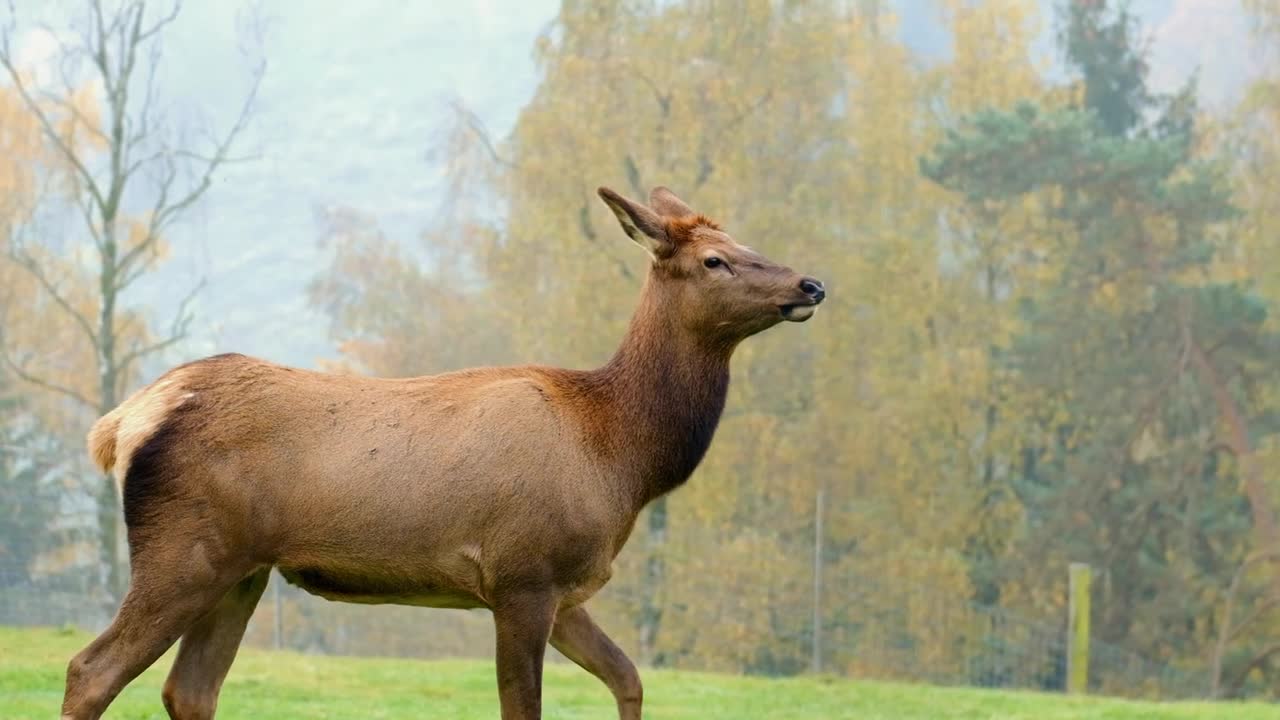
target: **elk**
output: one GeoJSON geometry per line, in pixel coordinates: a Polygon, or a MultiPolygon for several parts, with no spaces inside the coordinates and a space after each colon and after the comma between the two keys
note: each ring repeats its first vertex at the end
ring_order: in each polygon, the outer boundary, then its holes
{"type": "Polygon", "coordinates": [[[737,243],[713,221],[693,211],[667,188],[657,187],[644,205],[603,187],[597,191],[627,234],[652,257],[641,296],[622,343],[606,365],[586,372],[535,365],[475,368],[422,377],[387,379],[311,372],[232,353],[176,366],[97,421],[87,437],[92,459],[119,482],[131,560],[131,585],[110,626],[69,662],[62,718],[97,719],[120,690],[181,638],[161,696],[169,716],[182,720],[213,717],[220,688],[273,566],[291,583],[329,600],[491,610],[495,626],[497,683],[503,720],[539,719],[543,663],[547,642],[604,683],[613,694],[622,720],[640,719],[642,687],[634,664],[594,622],[582,604],[610,579],[611,566],[644,506],[685,482],[707,451],[725,403],[731,354],[740,341],[784,321],[807,321],[825,297],[824,286],[737,243]]]}

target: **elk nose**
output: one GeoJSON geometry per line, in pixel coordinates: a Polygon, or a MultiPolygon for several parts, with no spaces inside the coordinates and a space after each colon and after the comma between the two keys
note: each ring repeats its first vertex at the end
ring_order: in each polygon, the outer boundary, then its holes
{"type": "Polygon", "coordinates": [[[803,278],[800,282],[799,287],[802,292],[813,300],[814,304],[822,302],[825,297],[825,289],[822,283],[816,279],[812,278],[803,278]]]}

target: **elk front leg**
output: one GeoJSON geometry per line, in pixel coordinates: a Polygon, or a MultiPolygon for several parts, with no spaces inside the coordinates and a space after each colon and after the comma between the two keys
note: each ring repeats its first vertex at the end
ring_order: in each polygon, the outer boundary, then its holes
{"type": "Polygon", "coordinates": [[[617,703],[620,720],[641,720],[642,687],[638,672],[632,663],[618,646],[597,626],[583,607],[579,606],[561,610],[556,616],[550,642],[556,649],[581,667],[601,680],[612,691],[617,703]]]}
{"type": "Polygon", "coordinates": [[[558,599],[550,594],[524,594],[506,599],[494,607],[494,615],[496,634],[496,663],[502,720],[540,720],[543,663],[548,639],[555,616],[558,599]]]}

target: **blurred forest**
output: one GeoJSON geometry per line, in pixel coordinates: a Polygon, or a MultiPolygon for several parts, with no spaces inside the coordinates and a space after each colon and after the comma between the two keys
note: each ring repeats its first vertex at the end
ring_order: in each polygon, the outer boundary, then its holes
{"type": "MultiPolygon", "coordinates": [[[[320,363],[329,370],[399,376],[518,361],[593,367],[611,355],[636,300],[646,264],[594,195],[602,183],[639,198],[666,184],[746,245],[825,280],[830,298],[812,323],[767,332],[738,349],[727,412],[706,460],[686,487],[646,510],[594,612],[643,663],[783,674],[811,669],[912,677],[912,667],[888,671],[857,651],[860,642],[903,648],[932,667],[969,668],[984,648],[945,628],[960,607],[966,624],[999,614],[1062,626],[1070,561],[1094,567],[1093,632],[1099,642],[1193,677],[1205,694],[1280,697],[1280,172],[1280,1],[1243,0],[1260,53],[1239,103],[1204,111],[1194,77],[1175,93],[1157,92],[1150,79],[1150,37],[1135,15],[1113,0],[1059,0],[1048,13],[1023,0],[932,0],[951,47],[945,59],[922,58],[899,38],[894,3],[882,1],[566,0],[533,49],[540,81],[509,134],[495,136],[461,103],[440,153],[448,169],[447,213],[425,221],[420,243],[396,242],[359,209],[334,207],[320,217],[330,265],[310,282],[309,302],[327,318],[341,357],[320,363]],[[894,640],[876,639],[876,625],[892,617],[894,640]]],[[[164,17],[128,7],[88,25],[80,68],[63,74],[65,92],[34,91],[4,44],[0,94],[0,461],[0,622],[21,622],[21,592],[96,598],[106,612],[122,583],[114,493],[82,460],[87,424],[153,375],[145,360],[181,340],[190,322],[186,287],[156,312],[116,302],[131,283],[177,252],[165,235],[229,160],[258,88],[252,81],[238,120],[212,134],[185,134],[151,111],[146,48],[164,32],[164,17]]],[[[291,618],[324,649],[336,617],[397,611],[351,607],[291,618]]],[[[401,623],[369,624],[361,652],[395,645],[401,623]]]]}

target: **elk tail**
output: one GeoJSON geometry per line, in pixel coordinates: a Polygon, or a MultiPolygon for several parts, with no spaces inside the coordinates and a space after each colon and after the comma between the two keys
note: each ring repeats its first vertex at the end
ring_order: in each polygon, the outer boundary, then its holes
{"type": "Polygon", "coordinates": [[[96,466],[104,473],[110,473],[116,463],[117,438],[120,422],[120,416],[115,412],[111,412],[99,419],[92,427],[87,437],[87,442],[91,458],[96,466]]]}

